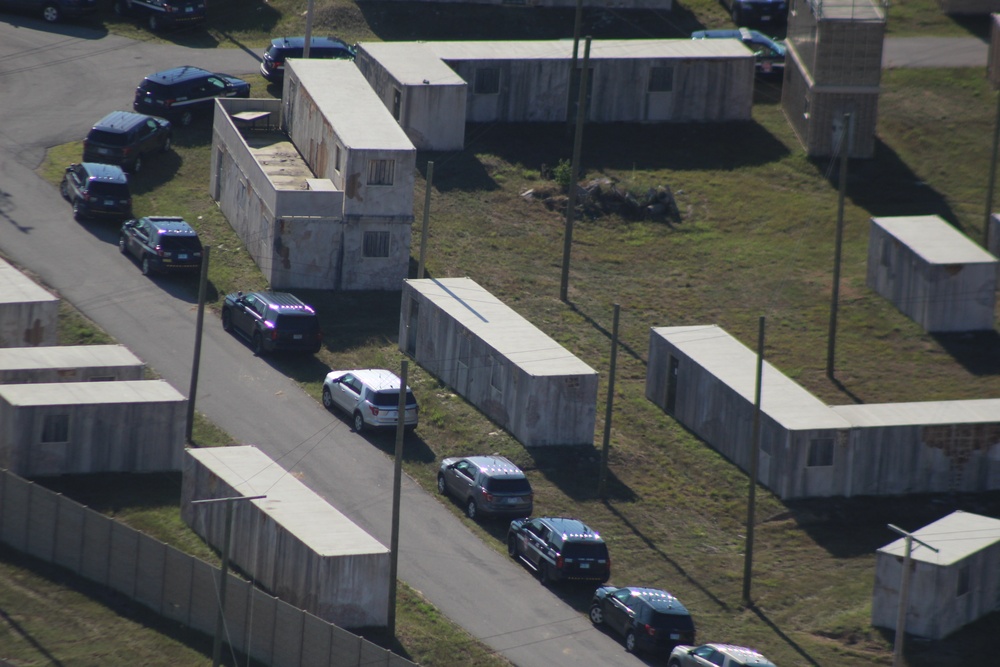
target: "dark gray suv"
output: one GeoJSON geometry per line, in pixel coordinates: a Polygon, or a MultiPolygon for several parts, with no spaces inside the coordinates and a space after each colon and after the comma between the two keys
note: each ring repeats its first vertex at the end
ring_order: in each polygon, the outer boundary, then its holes
{"type": "Polygon", "coordinates": [[[508,552],[511,557],[521,561],[536,572],[543,585],[564,581],[579,581],[605,583],[611,576],[611,560],[606,544],[599,534],[580,520],[566,517],[536,517],[523,519],[516,519],[511,522],[507,538],[508,552]]]}
{"type": "Polygon", "coordinates": [[[524,473],[514,464],[503,456],[490,455],[459,458],[447,458],[442,461],[437,478],[438,489],[441,494],[450,495],[462,503],[468,516],[474,519],[481,515],[500,515],[530,516],[533,509],[533,494],[531,486],[524,473]]]}
{"type": "Polygon", "coordinates": [[[227,331],[239,333],[250,341],[255,354],[260,355],[278,350],[301,351],[315,353],[320,350],[322,343],[322,333],[316,311],[293,295],[285,292],[255,292],[247,294],[237,292],[226,295],[222,309],[222,327],[227,331]]]}
{"type": "Polygon", "coordinates": [[[144,155],[153,152],[165,152],[169,150],[172,140],[172,127],[170,122],[165,119],[126,111],[116,111],[108,114],[93,126],[84,141],[83,161],[119,165],[127,172],[136,173],[141,170],[144,155]]]}

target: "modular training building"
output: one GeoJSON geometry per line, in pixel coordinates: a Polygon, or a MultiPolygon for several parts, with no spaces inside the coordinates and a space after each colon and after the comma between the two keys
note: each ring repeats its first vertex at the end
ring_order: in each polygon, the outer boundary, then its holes
{"type": "Polygon", "coordinates": [[[221,550],[225,541],[227,502],[191,504],[195,500],[249,497],[264,494],[266,498],[232,502],[231,562],[271,594],[318,617],[345,628],[385,626],[388,621],[388,602],[390,567],[390,551],[254,446],[235,446],[187,450],[183,471],[181,510],[183,520],[210,545],[221,550]]]}
{"type": "MultiPolygon", "coordinates": [[[[828,406],[765,361],[762,374],[758,480],[782,499],[806,497],[876,495],[939,492],[974,492],[1000,489],[1000,399],[916,403],[828,406]]],[[[717,326],[659,327],[651,331],[646,397],[747,472],[751,465],[757,355],[717,326]]]]}
{"type": "Polygon", "coordinates": [[[0,384],[76,382],[115,380],[143,380],[145,365],[130,350],[120,345],[75,345],[0,349],[0,384]]]}
{"type": "Polygon", "coordinates": [[[158,380],[43,383],[0,385],[0,466],[23,477],[104,472],[155,472],[180,470],[185,437],[187,400],[166,382],[158,380]]]}
{"type": "MultiPolygon", "coordinates": [[[[1000,520],[966,512],[957,511],[913,532],[914,537],[938,550],[934,552],[913,540],[911,550],[911,566],[904,626],[906,633],[933,640],[942,639],[966,625],[996,610],[1000,596],[1000,520]]],[[[901,538],[877,550],[875,579],[872,602],[872,625],[895,630],[899,611],[901,578],[905,551],[905,538],[901,538]]]]}
{"type": "Polygon", "coordinates": [[[48,292],[12,265],[0,258],[0,348],[45,346],[57,344],[57,329],[59,305],[59,298],[48,292]]]}
{"type": "Polygon", "coordinates": [[[998,260],[937,215],[871,218],[867,270],[867,285],[894,304],[899,310],[930,332],[956,332],[994,329],[998,260]]]}
{"type": "Polygon", "coordinates": [[[403,287],[399,336],[399,348],[431,373],[441,379],[526,446],[567,445],[593,445],[598,376],[595,371],[469,278],[405,280],[403,287]]]}
{"type": "MultiPolygon", "coordinates": [[[[360,43],[357,61],[360,70],[406,132],[420,148],[430,150],[458,150],[464,137],[464,123],[525,122],[565,122],[574,118],[579,98],[578,75],[573,72],[573,40],[482,41],[360,43]]],[[[591,43],[587,97],[585,104],[587,122],[597,123],[712,122],[751,120],[755,71],[753,54],[738,40],[644,39],[636,40],[595,40],[591,43]]],[[[584,46],[581,42],[576,68],[582,68],[584,46]]]]}

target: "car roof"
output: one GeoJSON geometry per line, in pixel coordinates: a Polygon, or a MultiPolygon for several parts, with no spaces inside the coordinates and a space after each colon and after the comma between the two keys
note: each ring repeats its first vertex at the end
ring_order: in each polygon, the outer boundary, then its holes
{"type": "Polygon", "coordinates": [[[164,85],[170,85],[187,81],[205,76],[211,76],[213,73],[198,67],[190,66],[182,66],[157,72],[146,77],[146,79],[164,85]]]}
{"type": "Polygon", "coordinates": [[[742,27],[735,29],[720,29],[696,31],[691,34],[692,39],[705,39],[728,38],[744,40],[748,39],[756,43],[764,43],[783,53],[785,52],[785,45],[780,41],[756,30],[742,27]]]}
{"type": "Polygon", "coordinates": [[[643,587],[626,587],[632,594],[644,600],[655,610],[659,612],[673,614],[687,614],[688,610],[677,598],[668,592],[663,590],[643,587]]]}
{"type": "Polygon", "coordinates": [[[268,291],[250,293],[268,303],[269,308],[285,313],[290,314],[314,315],[315,311],[312,307],[303,302],[291,293],[268,291]]]}
{"type": "MultiPolygon", "coordinates": [[[[342,47],[347,49],[353,51],[352,47],[342,40],[332,36],[311,36],[310,41],[310,48],[315,47],[342,47]]],[[[305,36],[295,36],[291,37],[272,38],[271,45],[280,48],[304,48],[305,40],[305,36]]]]}
{"type": "Polygon", "coordinates": [[[381,369],[356,369],[344,371],[345,374],[349,373],[357,378],[370,387],[378,391],[398,391],[401,382],[399,377],[389,370],[381,369]]]}
{"type": "Polygon", "coordinates": [[[185,235],[196,235],[195,230],[182,217],[172,216],[147,216],[142,219],[150,223],[163,233],[180,236],[185,235]]]}
{"type": "Polygon", "coordinates": [[[118,166],[99,163],[87,162],[82,162],[82,166],[88,174],[89,178],[109,182],[114,182],[127,184],[127,177],[122,169],[118,166]]]}
{"type": "Polygon", "coordinates": [[[505,457],[497,455],[476,455],[463,458],[469,461],[482,470],[489,472],[490,476],[501,478],[520,478],[525,476],[522,470],[505,457]]]}
{"type": "Polygon", "coordinates": [[[599,534],[584,523],[578,519],[566,517],[537,517],[542,521],[551,526],[553,530],[562,535],[569,540],[593,540],[603,542],[599,534]]]}
{"type": "Polygon", "coordinates": [[[92,129],[98,129],[104,131],[113,132],[117,131],[121,132],[126,131],[138,125],[145,123],[150,116],[138,113],[126,111],[113,111],[105,116],[94,125],[92,129]]]}
{"type": "Polygon", "coordinates": [[[752,648],[726,644],[708,644],[711,646],[730,657],[735,659],[747,667],[774,667],[774,664],[760,653],[752,648]]]}

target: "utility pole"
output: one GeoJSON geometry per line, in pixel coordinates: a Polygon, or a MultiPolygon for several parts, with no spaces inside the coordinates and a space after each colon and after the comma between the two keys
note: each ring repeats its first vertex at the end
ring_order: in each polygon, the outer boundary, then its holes
{"type": "Polygon", "coordinates": [[[203,251],[199,287],[198,306],[196,322],[196,335],[194,349],[194,354],[188,400],[187,411],[186,440],[189,444],[192,439],[197,387],[199,374],[204,312],[206,296],[207,277],[210,252],[210,246],[204,246],[203,251]]]}
{"type": "Polygon", "coordinates": [[[902,667],[902,658],[904,642],[906,614],[908,606],[909,580],[912,549],[912,543],[916,542],[938,554],[939,550],[920,540],[910,533],[892,524],[888,524],[889,528],[895,532],[904,536],[905,541],[903,567],[901,578],[900,590],[895,633],[893,661],[893,667],[902,667]]]}
{"type": "Polygon", "coordinates": [[[396,604],[399,537],[399,515],[401,496],[401,475],[405,421],[405,411],[407,398],[408,368],[408,361],[402,360],[401,364],[399,397],[397,411],[397,422],[395,446],[391,532],[388,613],[387,629],[389,638],[395,637],[396,604]]]}
{"type": "Polygon", "coordinates": [[[765,317],[761,316],[759,320],[758,349],[756,371],[755,400],[752,427],[752,435],[748,505],[748,511],[746,529],[746,541],[743,586],[743,604],[748,607],[752,604],[751,589],[755,512],[755,501],[758,471],[758,464],[760,445],[759,440],[764,349],[765,317]]]}
{"type": "Polygon", "coordinates": [[[425,278],[425,258],[428,235],[429,217],[429,211],[433,178],[434,166],[434,161],[428,161],[427,166],[426,188],[423,215],[423,220],[417,276],[418,280],[425,278]]]}
{"type": "Polygon", "coordinates": [[[314,10],[314,0],[308,0],[307,6],[304,41],[303,54],[303,58],[309,58],[311,42],[311,38],[314,10]]]}
{"type": "Polygon", "coordinates": [[[222,638],[225,622],[225,605],[231,541],[231,532],[233,516],[233,502],[238,501],[246,501],[266,498],[266,494],[256,496],[241,496],[199,500],[193,500],[192,505],[221,502],[226,502],[224,543],[222,554],[222,562],[220,574],[219,587],[217,592],[219,602],[213,646],[213,667],[220,667],[222,638]]]}
{"type": "Polygon", "coordinates": [[[585,43],[585,49],[582,69],[580,75],[579,93],[576,114],[576,129],[569,187],[569,195],[567,205],[560,293],[560,299],[565,303],[568,299],[568,282],[576,199],[577,183],[584,119],[586,115],[585,109],[588,78],[589,60],[591,37],[587,35],[585,43]]]}
{"type": "Polygon", "coordinates": [[[604,428],[601,463],[599,477],[598,492],[599,498],[606,499],[606,486],[612,417],[618,341],[620,305],[615,302],[614,307],[612,343],[609,374],[607,403],[604,428]]]}
{"type": "Polygon", "coordinates": [[[840,155],[839,193],[835,243],[835,253],[830,317],[829,323],[826,373],[828,378],[834,379],[834,369],[835,347],[839,293],[840,271],[842,248],[844,205],[846,192],[848,139],[849,126],[851,115],[848,113],[843,116],[843,125],[838,148],[840,155]]]}
{"type": "Polygon", "coordinates": [[[1000,146],[1000,93],[994,93],[997,98],[997,108],[994,127],[992,150],[992,156],[990,164],[984,224],[983,241],[983,247],[988,250],[989,248],[989,234],[992,211],[998,154],[998,146],[1000,146]]]}

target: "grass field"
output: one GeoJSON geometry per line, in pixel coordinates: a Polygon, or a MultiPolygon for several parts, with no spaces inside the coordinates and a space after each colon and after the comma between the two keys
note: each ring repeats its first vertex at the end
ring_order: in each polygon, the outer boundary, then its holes
{"type": "MultiPolygon", "coordinates": [[[[680,220],[670,224],[593,211],[577,221],[568,304],[558,300],[563,215],[521,195],[526,189],[557,189],[542,170],[570,157],[571,143],[563,126],[470,126],[464,152],[419,155],[415,202],[423,202],[426,161],[435,161],[428,263],[430,276],[470,276],[602,373],[597,433],[602,434],[612,305],[622,305],[621,342],[614,400],[609,501],[596,498],[596,450],[526,450],[421,369],[411,364],[411,383],[422,405],[422,423],[406,450],[406,471],[430,491],[441,456],[500,451],[529,471],[541,512],[581,516],[608,538],[615,565],[614,583],[666,587],[691,607],[701,639],[753,644],[779,665],[889,665],[892,636],[869,623],[875,549],[895,539],[887,522],[912,530],[957,508],[1000,516],[1000,494],[783,503],[763,491],[758,498],[752,609],[740,606],[747,478],[644,399],[645,360],[650,326],[716,323],[752,347],[759,316],[766,316],[768,360],[829,404],[1000,397],[1000,348],[996,334],[931,337],[864,286],[869,217],[938,213],[974,239],[980,240],[994,98],[979,70],[886,71],[875,158],[849,164],[835,383],[824,374],[837,200],[836,164],[806,157],[779,109],[779,89],[759,84],[752,122],[737,124],[587,128],[582,156],[587,179],[606,178],[635,193],[669,185],[679,205],[680,220]]],[[[212,246],[211,298],[216,304],[227,291],[265,286],[240,244],[208,197],[208,124],[178,131],[175,159],[148,167],[136,181],[136,212],[183,214],[212,246]]],[[[455,27],[476,25],[475,37],[565,36],[565,18],[505,9],[316,2],[323,29],[349,39],[473,38],[455,27]]],[[[318,357],[330,367],[397,367],[398,294],[343,294],[301,292],[323,314],[327,345],[318,357]],[[332,313],[356,312],[349,322],[332,313]]],[[[958,667],[986,654],[1000,623],[996,613],[942,643],[910,642],[905,658],[909,667],[958,667]]],[[[669,25],[674,37],[695,25],[722,25],[726,13],[708,0],[640,21],[620,12],[591,12],[594,26],[613,26],[615,36],[636,36],[669,25]]],[[[288,3],[278,1],[234,17],[224,33],[214,25],[207,33],[216,41],[260,47],[267,32],[301,34],[288,3]]],[[[977,34],[977,27],[941,17],[930,2],[890,8],[891,34],[977,34]]],[[[416,624],[397,638],[407,654],[426,665],[453,665],[434,643],[449,625],[416,602],[414,618],[435,618],[429,627],[416,624]]],[[[321,379],[310,365],[287,359],[283,369],[318,399],[321,379]]],[[[80,151],[75,145],[54,148],[46,175],[53,180],[80,151]]],[[[504,523],[467,524],[496,549],[503,550],[504,523]]],[[[562,591],[565,601],[583,614],[589,597],[584,591],[562,591]]],[[[391,452],[391,438],[372,438],[372,445],[391,452]]],[[[254,96],[270,94],[261,79],[254,78],[254,96]]]]}

